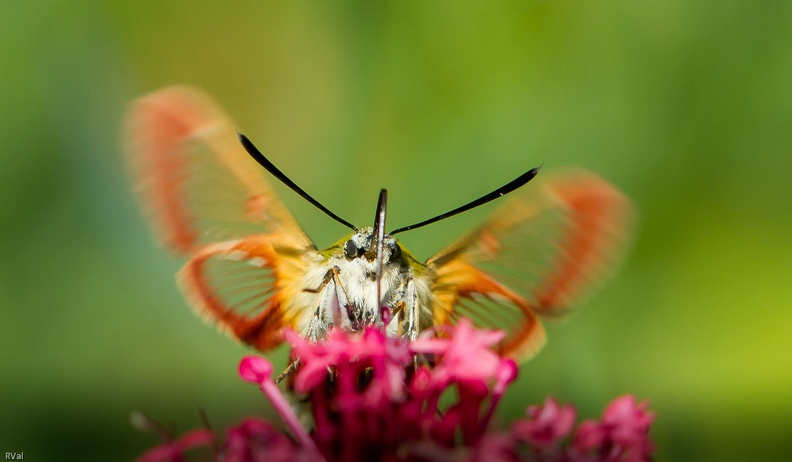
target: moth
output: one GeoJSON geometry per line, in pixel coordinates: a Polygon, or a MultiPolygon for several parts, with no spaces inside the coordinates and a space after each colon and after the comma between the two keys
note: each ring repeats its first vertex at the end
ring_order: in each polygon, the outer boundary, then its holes
{"type": "Polygon", "coordinates": [[[134,102],[127,118],[125,134],[128,154],[139,197],[159,239],[168,249],[189,258],[177,276],[182,292],[197,314],[240,341],[266,353],[282,343],[284,329],[291,329],[312,340],[319,340],[333,326],[356,331],[373,324],[384,328],[388,335],[414,339],[424,330],[467,317],[480,327],[502,329],[508,334],[498,347],[499,353],[520,360],[530,359],[545,343],[545,333],[538,317],[556,318],[565,314],[610,272],[629,239],[632,215],[630,201],[606,181],[591,173],[579,170],[540,179],[524,187],[540,170],[532,169],[498,189],[460,207],[427,220],[386,232],[387,191],[380,191],[374,226],[359,228],[332,213],[283,174],[243,135],[238,134],[228,116],[204,92],[178,85],[157,91],[134,102]],[[509,193],[513,194],[484,222],[423,263],[401,244],[395,235],[444,219],[509,193]],[[322,251],[311,241],[268,185],[265,169],[336,221],[351,229],[351,233],[322,251]]]}

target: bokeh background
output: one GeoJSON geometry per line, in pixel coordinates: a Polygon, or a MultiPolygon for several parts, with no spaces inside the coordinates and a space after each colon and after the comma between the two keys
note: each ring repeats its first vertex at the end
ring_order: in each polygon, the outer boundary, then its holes
{"type": "MultiPolygon", "coordinates": [[[[784,0],[672,1],[342,2],[140,1],[4,0],[0,7],[0,453],[24,451],[26,460],[125,460],[140,454],[158,440],[129,426],[129,412],[137,408],[180,430],[200,426],[197,409],[203,407],[218,430],[250,414],[272,415],[265,398],[235,376],[236,363],[247,350],[193,318],[172,279],[181,262],[156,247],[131,195],[121,150],[121,124],[130,100],[171,83],[189,83],[205,89],[234,117],[238,125],[293,179],[344,218],[368,224],[380,186],[390,191],[389,224],[403,225],[449,209],[543,162],[546,171],[580,164],[609,179],[634,199],[640,218],[636,241],[620,273],[566,323],[549,325],[549,344],[537,358],[522,367],[520,379],[500,409],[505,422],[548,395],[576,403],[583,417],[595,417],[612,397],[628,392],[649,400],[657,415],[653,431],[659,460],[773,460],[792,453],[792,39],[792,3],[784,0]]],[[[412,251],[424,259],[487,215],[487,209],[475,211],[402,237],[412,251]]],[[[285,189],[275,186],[304,228],[320,247],[335,241],[346,231],[285,189]]]]}

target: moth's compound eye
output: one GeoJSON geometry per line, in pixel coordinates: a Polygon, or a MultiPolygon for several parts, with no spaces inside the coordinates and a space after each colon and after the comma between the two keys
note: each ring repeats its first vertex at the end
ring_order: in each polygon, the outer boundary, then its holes
{"type": "Polygon", "coordinates": [[[356,245],[353,241],[354,240],[348,240],[345,245],[345,254],[346,258],[351,260],[352,259],[357,257],[358,255],[358,249],[356,245]]]}
{"type": "Polygon", "coordinates": [[[393,262],[397,261],[401,259],[402,253],[401,249],[399,245],[394,243],[393,247],[390,254],[389,261],[389,262],[393,262]]]}

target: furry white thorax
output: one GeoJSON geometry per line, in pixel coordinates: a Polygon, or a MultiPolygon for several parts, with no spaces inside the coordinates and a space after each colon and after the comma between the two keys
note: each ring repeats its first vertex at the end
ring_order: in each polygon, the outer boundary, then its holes
{"type": "MultiPolygon", "coordinates": [[[[316,290],[312,304],[312,315],[304,333],[310,338],[322,337],[325,331],[334,325],[349,330],[360,330],[366,325],[375,324],[379,318],[381,307],[386,306],[392,311],[399,310],[385,329],[388,335],[406,335],[414,338],[419,328],[418,318],[421,302],[417,293],[413,269],[403,256],[395,238],[386,234],[383,241],[381,274],[379,289],[381,298],[378,302],[376,243],[372,228],[364,228],[355,233],[335,251],[305,275],[305,287],[311,291],[316,290]],[[347,250],[350,240],[356,252],[352,257],[347,250]]],[[[428,292],[425,281],[421,280],[417,284],[424,294],[428,292]]]]}

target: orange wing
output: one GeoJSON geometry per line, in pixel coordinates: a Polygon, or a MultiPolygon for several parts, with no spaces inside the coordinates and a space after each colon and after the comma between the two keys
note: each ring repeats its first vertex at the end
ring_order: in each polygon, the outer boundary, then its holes
{"type": "Polygon", "coordinates": [[[505,330],[509,333],[501,346],[503,354],[527,360],[543,346],[545,339],[544,331],[536,316],[559,317],[565,313],[603,279],[614,266],[629,241],[632,225],[632,212],[629,200],[604,180],[590,173],[579,171],[538,180],[504,203],[483,225],[428,260],[427,265],[436,272],[433,309],[435,324],[454,322],[460,316],[469,317],[480,326],[505,330]]]}
{"type": "Polygon", "coordinates": [[[136,100],[127,119],[126,138],[131,168],[143,208],[150,217],[156,234],[170,250],[192,256],[180,273],[179,280],[186,297],[202,317],[218,324],[223,329],[242,341],[264,350],[272,348],[280,342],[280,328],[286,325],[294,327],[303,321],[304,309],[296,304],[300,298],[287,296],[298,288],[307,262],[317,257],[315,246],[301,230],[266,182],[261,167],[250,158],[238,141],[233,124],[208,96],[190,87],[169,87],[136,100]]]}

